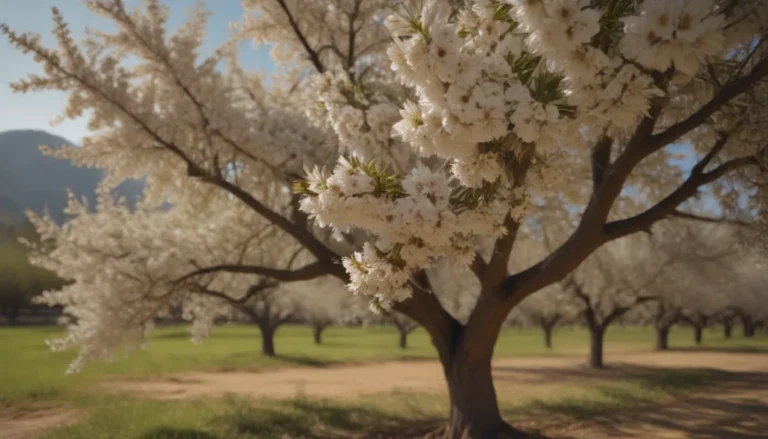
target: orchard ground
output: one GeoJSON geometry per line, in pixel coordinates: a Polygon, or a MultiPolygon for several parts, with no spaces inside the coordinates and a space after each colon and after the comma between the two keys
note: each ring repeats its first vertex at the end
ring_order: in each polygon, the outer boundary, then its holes
{"type": "MultiPolygon", "coordinates": [[[[324,335],[324,345],[314,345],[310,328],[292,325],[279,329],[276,341],[278,359],[261,358],[257,329],[246,326],[217,327],[212,338],[201,345],[192,345],[184,328],[160,328],[145,349],[108,363],[90,364],[82,374],[65,376],[64,370],[73,353],[51,353],[43,342],[60,331],[55,328],[4,328],[0,332],[0,438],[123,438],[127,439],[302,438],[417,438],[438,428],[448,409],[440,368],[424,331],[412,333],[407,350],[398,349],[398,335],[393,328],[329,328],[324,335]]],[[[541,330],[506,329],[497,345],[494,375],[505,416],[521,427],[554,438],[761,438],[768,429],[768,336],[762,333],[749,340],[736,333],[727,341],[718,327],[706,332],[702,346],[694,349],[691,328],[675,328],[670,337],[671,352],[653,353],[654,332],[650,329],[612,327],[606,337],[606,370],[595,371],[585,368],[588,335],[584,330],[564,328],[556,332],[553,351],[546,351],[541,330]]]]}

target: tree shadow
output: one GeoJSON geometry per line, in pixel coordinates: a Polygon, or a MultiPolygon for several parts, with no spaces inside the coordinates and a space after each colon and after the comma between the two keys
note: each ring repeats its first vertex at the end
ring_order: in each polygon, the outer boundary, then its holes
{"type": "Polygon", "coordinates": [[[548,426],[545,431],[553,438],[595,437],[595,431],[600,431],[599,437],[612,437],[632,439],[642,439],[661,436],[660,431],[684,433],[684,437],[703,439],[765,439],[768,435],[768,372],[725,372],[718,370],[681,371],[677,370],[658,370],[652,373],[644,372],[633,377],[644,387],[668,391],[680,391],[677,397],[670,401],[660,403],[651,396],[634,393],[626,389],[597,385],[601,398],[570,398],[551,401],[537,401],[517,410],[516,415],[522,413],[544,415],[558,420],[548,426]],[[559,435],[556,431],[566,431],[567,435],[559,435]],[[575,433],[583,429],[584,435],[575,433]],[[579,423],[582,428],[572,428],[579,423]],[[687,392],[693,389],[697,392],[687,392]]]}
{"type": "Polygon", "coordinates": [[[412,413],[407,418],[371,408],[327,400],[296,399],[279,402],[276,406],[264,407],[254,406],[244,400],[230,399],[232,406],[228,413],[215,419],[215,423],[225,437],[252,436],[270,438],[340,439],[353,437],[369,439],[423,436],[436,428],[441,423],[437,420],[424,418],[412,413]]]}
{"type": "Polygon", "coordinates": [[[750,345],[732,345],[734,346],[722,347],[675,347],[667,349],[671,352],[689,352],[712,353],[745,353],[764,354],[768,354],[768,348],[750,345]]]}
{"type": "Polygon", "coordinates": [[[289,355],[278,355],[274,358],[293,365],[320,368],[325,368],[339,365],[343,362],[327,359],[322,359],[305,355],[296,355],[293,354],[289,355]]]}
{"type": "Polygon", "coordinates": [[[159,427],[148,432],[139,437],[142,439],[220,439],[219,437],[208,432],[202,430],[183,428],[159,427]]]}

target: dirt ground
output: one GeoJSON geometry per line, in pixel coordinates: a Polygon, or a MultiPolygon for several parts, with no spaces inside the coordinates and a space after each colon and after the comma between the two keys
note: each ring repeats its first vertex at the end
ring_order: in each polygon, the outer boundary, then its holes
{"type": "MultiPolygon", "coordinates": [[[[647,406],[575,423],[570,419],[537,419],[522,423],[521,428],[538,431],[554,439],[768,439],[768,355],[755,353],[705,352],[676,351],[614,354],[609,357],[610,367],[606,370],[594,371],[584,367],[584,356],[500,359],[494,362],[494,376],[500,398],[511,394],[518,401],[550,395],[555,399],[559,396],[564,383],[601,382],[592,380],[620,379],[629,372],[697,368],[717,369],[732,372],[733,379],[681,396],[672,401],[647,406]]],[[[178,399],[214,396],[229,393],[250,397],[290,398],[299,395],[318,397],[352,399],[361,395],[400,390],[411,392],[444,392],[444,383],[439,364],[431,361],[401,361],[365,365],[316,369],[292,368],[266,372],[196,373],[181,374],[150,381],[124,381],[104,383],[111,391],[125,391],[162,399],[178,399]]]]}
{"type": "MultiPolygon", "coordinates": [[[[132,380],[104,382],[104,386],[112,391],[123,391],[163,399],[181,399],[231,394],[253,397],[291,398],[300,395],[312,397],[343,398],[399,390],[413,392],[444,392],[445,384],[439,364],[433,361],[392,361],[365,365],[321,368],[290,368],[261,372],[202,372],[178,374],[151,380],[132,380]]],[[[494,362],[494,379],[501,394],[507,384],[533,384],[541,375],[560,376],[571,379],[603,378],[626,372],[626,367],[679,368],[699,367],[736,372],[768,372],[768,355],[709,352],[646,352],[611,355],[609,369],[596,373],[583,367],[584,356],[500,359],[494,362]]]]}
{"type": "MultiPolygon", "coordinates": [[[[494,362],[494,376],[500,398],[511,395],[520,401],[549,394],[554,398],[560,396],[565,382],[582,384],[622,378],[631,372],[675,368],[706,368],[734,372],[724,381],[681,396],[676,399],[575,423],[571,420],[559,420],[556,415],[548,419],[534,419],[518,424],[521,428],[538,431],[554,439],[768,439],[768,354],[748,353],[675,351],[662,353],[624,353],[610,355],[608,370],[594,371],[584,367],[584,356],[500,359],[494,362]]],[[[353,399],[362,395],[399,390],[414,392],[444,393],[444,383],[439,365],[432,361],[400,361],[353,366],[318,368],[292,368],[260,372],[218,372],[177,374],[150,380],[121,380],[100,383],[104,390],[115,392],[127,392],[153,398],[172,399],[210,397],[233,394],[249,397],[291,398],[297,396],[353,399]]],[[[0,439],[30,439],[46,429],[78,420],[78,413],[63,409],[52,409],[29,413],[0,412],[0,439]]]]}
{"type": "Polygon", "coordinates": [[[31,411],[25,410],[23,411],[11,409],[0,409],[0,438],[5,439],[28,439],[36,437],[49,429],[70,425],[76,422],[80,419],[79,414],[75,410],[64,408],[47,408],[31,411]]]}

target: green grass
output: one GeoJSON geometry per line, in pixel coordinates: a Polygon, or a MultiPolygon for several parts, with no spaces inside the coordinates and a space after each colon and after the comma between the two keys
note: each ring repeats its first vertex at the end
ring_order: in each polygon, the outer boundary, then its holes
{"type": "MultiPolygon", "coordinates": [[[[421,428],[448,412],[445,394],[418,394],[395,392],[350,402],[309,399],[247,401],[233,397],[195,401],[158,401],[100,393],[94,383],[116,377],[152,376],[183,371],[255,369],[283,367],[320,367],[343,363],[436,357],[424,331],[412,332],[407,350],[398,349],[398,334],[391,328],[330,328],[325,332],[323,345],[314,345],[309,327],[285,326],[278,331],[276,339],[277,359],[264,358],[260,354],[260,343],[257,328],[248,326],[223,326],[216,329],[211,339],[200,345],[191,344],[185,328],[177,327],[160,328],[148,342],[147,349],[133,352],[126,358],[90,364],[82,374],[65,376],[64,371],[74,352],[52,353],[43,341],[60,333],[58,328],[0,328],[0,406],[24,409],[53,404],[72,406],[87,414],[79,424],[49,433],[50,438],[200,439],[225,438],[279,438],[283,436],[329,437],[346,432],[373,429],[391,429],[414,424],[421,428]],[[326,427],[322,434],[317,433],[318,424],[326,427]]],[[[589,418],[608,410],[662,399],[716,378],[711,371],[699,372],[640,373],[622,380],[609,381],[587,386],[582,383],[554,383],[548,395],[531,394],[524,397],[514,389],[499,386],[499,398],[508,416],[524,416],[552,413],[579,419],[589,418]]],[[[588,336],[583,329],[562,328],[555,333],[553,351],[545,349],[541,332],[534,329],[504,331],[497,345],[497,357],[578,354],[586,351],[588,336]]],[[[609,364],[611,351],[648,350],[653,347],[654,335],[650,329],[613,327],[606,336],[606,353],[609,364]]],[[[705,331],[703,348],[715,350],[726,349],[745,352],[764,351],[768,346],[768,337],[760,333],[755,339],[744,339],[738,334],[726,341],[719,330],[705,331]]],[[[672,331],[669,344],[673,349],[694,347],[692,329],[678,328],[672,331]]]]}

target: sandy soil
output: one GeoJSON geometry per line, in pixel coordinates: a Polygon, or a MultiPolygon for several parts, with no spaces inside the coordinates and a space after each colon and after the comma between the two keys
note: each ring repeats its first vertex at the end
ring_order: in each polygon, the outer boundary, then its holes
{"type": "Polygon", "coordinates": [[[80,419],[79,413],[74,410],[65,408],[49,408],[30,411],[26,410],[16,410],[12,409],[0,409],[0,439],[31,439],[40,435],[44,432],[49,429],[73,424],[80,419]]]}
{"type": "MultiPolygon", "coordinates": [[[[398,361],[355,366],[320,368],[291,368],[260,372],[200,372],[179,374],[151,380],[112,381],[102,384],[111,391],[124,391],[162,399],[181,399],[230,394],[254,397],[290,398],[298,395],[333,398],[346,398],[369,394],[399,390],[417,392],[444,392],[445,384],[439,364],[433,361],[398,361]]],[[[768,373],[768,355],[700,352],[648,353],[613,354],[610,358],[611,369],[597,373],[583,367],[584,360],[582,356],[501,359],[494,362],[494,377],[501,394],[507,383],[523,383],[529,385],[537,381],[543,384],[555,378],[576,379],[603,378],[626,373],[626,367],[679,368],[709,368],[736,372],[759,371],[768,373]]]]}

